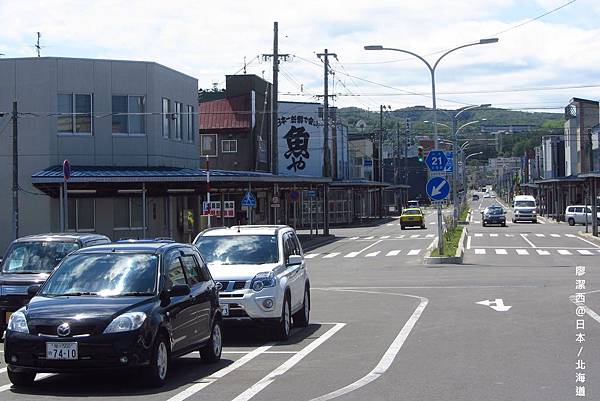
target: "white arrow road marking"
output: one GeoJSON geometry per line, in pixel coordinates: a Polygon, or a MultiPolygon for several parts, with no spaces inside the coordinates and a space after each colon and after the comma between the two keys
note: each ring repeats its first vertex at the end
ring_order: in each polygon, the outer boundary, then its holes
{"type": "Polygon", "coordinates": [[[505,312],[511,309],[512,306],[508,306],[504,305],[503,300],[504,299],[495,299],[495,301],[485,300],[476,302],[476,304],[485,305],[483,306],[488,306],[493,309],[500,312],[505,312]]]}
{"type": "Polygon", "coordinates": [[[393,250],[389,252],[385,255],[388,256],[398,256],[396,255],[400,254],[401,250],[393,250]]]}
{"type": "Polygon", "coordinates": [[[438,186],[433,185],[431,196],[434,197],[440,194],[441,193],[441,189],[447,184],[447,181],[443,180],[438,186]]]}

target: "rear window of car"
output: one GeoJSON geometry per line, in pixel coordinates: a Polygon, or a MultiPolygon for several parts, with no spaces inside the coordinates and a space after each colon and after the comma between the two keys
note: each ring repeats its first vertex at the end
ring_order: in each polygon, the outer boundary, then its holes
{"type": "Polygon", "coordinates": [[[404,215],[421,215],[421,211],[418,209],[408,209],[403,212],[404,215]]]}
{"type": "Polygon", "coordinates": [[[78,242],[50,241],[33,241],[29,242],[14,242],[11,246],[2,265],[2,273],[40,273],[49,272],[53,270],[65,256],[79,248],[78,242]]]}

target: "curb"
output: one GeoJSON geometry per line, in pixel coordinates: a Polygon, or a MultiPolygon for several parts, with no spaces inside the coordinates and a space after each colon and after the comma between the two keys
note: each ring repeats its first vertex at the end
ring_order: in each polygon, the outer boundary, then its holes
{"type": "Polygon", "coordinates": [[[467,227],[463,227],[458,247],[456,251],[455,256],[450,256],[434,257],[430,256],[432,251],[437,245],[437,240],[433,242],[436,244],[432,246],[428,251],[424,259],[425,267],[442,267],[438,265],[449,264],[462,264],[464,256],[464,245],[466,237],[467,231],[467,227]]]}

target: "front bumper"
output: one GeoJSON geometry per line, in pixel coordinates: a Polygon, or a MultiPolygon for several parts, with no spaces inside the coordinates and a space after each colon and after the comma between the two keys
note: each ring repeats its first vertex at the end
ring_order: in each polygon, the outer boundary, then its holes
{"type": "Polygon", "coordinates": [[[527,213],[514,213],[514,220],[517,221],[536,221],[537,219],[537,214],[527,213]]]}
{"type": "Polygon", "coordinates": [[[504,218],[484,218],[483,221],[484,224],[496,224],[501,225],[506,224],[506,219],[504,218]]]}
{"type": "Polygon", "coordinates": [[[146,341],[138,329],[130,332],[94,335],[83,337],[55,337],[7,331],[5,341],[5,360],[11,371],[20,372],[26,371],[39,373],[43,372],[52,373],[71,373],[84,371],[107,370],[122,368],[130,368],[148,365],[151,357],[151,341],[146,341]],[[54,360],[46,358],[46,342],[78,342],[78,360],[54,360]],[[122,362],[120,357],[127,357],[127,362],[122,362]]]}
{"type": "Polygon", "coordinates": [[[256,321],[280,319],[281,315],[283,300],[283,295],[280,296],[277,287],[271,288],[263,288],[263,290],[256,292],[251,289],[245,289],[237,291],[223,292],[219,293],[219,301],[221,305],[226,304],[229,306],[229,315],[223,317],[226,322],[239,321],[248,321],[252,320],[256,321]],[[271,299],[274,305],[270,308],[265,308],[263,301],[271,299]]]}

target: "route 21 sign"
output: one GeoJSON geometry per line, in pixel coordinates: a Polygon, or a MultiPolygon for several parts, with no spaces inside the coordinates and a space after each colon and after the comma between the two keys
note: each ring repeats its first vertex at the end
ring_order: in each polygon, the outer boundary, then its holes
{"type": "Polygon", "coordinates": [[[430,171],[435,172],[441,172],[445,171],[448,160],[446,155],[444,151],[440,150],[433,150],[428,153],[426,160],[426,163],[430,171]]]}

